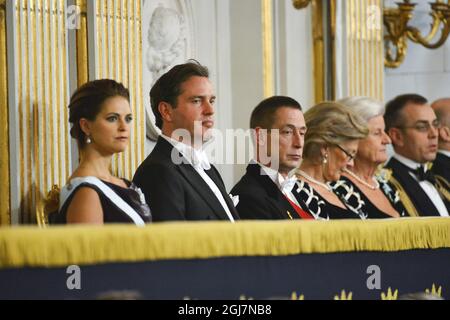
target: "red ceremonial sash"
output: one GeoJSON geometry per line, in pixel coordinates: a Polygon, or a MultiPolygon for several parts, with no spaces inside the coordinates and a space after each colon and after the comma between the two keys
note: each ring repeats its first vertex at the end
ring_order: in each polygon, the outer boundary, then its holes
{"type": "Polygon", "coordinates": [[[314,221],[314,217],[310,214],[304,211],[302,208],[292,201],[285,195],[284,195],[286,199],[287,199],[290,204],[294,209],[301,219],[313,219],[314,221]]]}

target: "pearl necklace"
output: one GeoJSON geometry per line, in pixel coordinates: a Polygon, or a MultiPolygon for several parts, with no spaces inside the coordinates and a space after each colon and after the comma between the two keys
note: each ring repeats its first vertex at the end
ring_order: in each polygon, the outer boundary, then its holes
{"type": "Polygon", "coordinates": [[[368,183],[351,171],[347,169],[345,169],[346,174],[347,173],[358,181],[365,186],[372,190],[376,190],[379,189],[380,185],[378,181],[373,177],[372,178],[375,184],[374,186],[368,183]]]}
{"type": "Polygon", "coordinates": [[[312,182],[324,188],[329,191],[333,191],[332,190],[331,186],[327,183],[324,183],[317,180],[312,177],[303,171],[301,170],[297,170],[298,174],[299,174],[311,182],[312,182]]]}

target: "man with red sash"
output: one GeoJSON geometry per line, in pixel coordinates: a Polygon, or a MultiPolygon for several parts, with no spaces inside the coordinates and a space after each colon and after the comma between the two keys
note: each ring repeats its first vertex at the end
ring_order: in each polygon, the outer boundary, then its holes
{"type": "Polygon", "coordinates": [[[314,219],[310,214],[301,209],[301,205],[292,193],[292,189],[296,187],[295,169],[300,165],[306,130],[305,121],[300,104],[292,98],[283,96],[275,96],[264,100],[255,108],[251,115],[250,124],[254,144],[255,155],[248,165],[245,174],[231,191],[231,195],[238,200],[237,208],[241,219],[314,219]]]}

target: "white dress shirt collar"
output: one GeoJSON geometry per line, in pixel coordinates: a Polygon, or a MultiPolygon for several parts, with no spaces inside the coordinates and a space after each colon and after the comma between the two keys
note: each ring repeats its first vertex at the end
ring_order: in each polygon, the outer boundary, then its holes
{"type": "Polygon", "coordinates": [[[203,149],[198,150],[188,145],[181,142],[175,140],[161,133],[161,137],[167,141],[185,157],[193,167],[198,168],[205,170],[210,170],[211,166],[207,156],[203,149]]]}
{"type": "Polygon", "coordinates": [[[295,184],[297,181],[297,179],[295,175],[295,170],[293,170],[289,173],[287,178],[285,178],[277,171],[260,163],[253,159],[249,162],[253,164],[258,164],[263,172],[260,173],[262,174],[266,174],[275,184],[283,193],[290,192],[293,188],[295,184]]]}
{"type": "Polygon", "coordinates": [[[393,157],[406,166],[413,170],[415,170],[419,168],[419,167],[423,165],[425,167],[425,171],[427,170],[426,165],[412,160],[405,157],[396,153],[395,153],[393,157]]]}
{"type": "Polygon", "coordinates": [[[177,150],[187,159],[194,169],[208,186],[222,206],[230,221],[234,223],[234,218],[221,192],[218,187],[208,174],[204,171],[212,168],[209,162],[205,152],[202,150],[197,150],[188,145],[177,141],[165,135],[161,134],[161,137],[168,141],[177,150]]]}

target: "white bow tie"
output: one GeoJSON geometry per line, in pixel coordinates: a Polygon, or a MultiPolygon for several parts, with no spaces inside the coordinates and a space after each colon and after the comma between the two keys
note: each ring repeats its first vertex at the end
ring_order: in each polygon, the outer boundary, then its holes
{"type": "Polygon", "coordinates": [[[297,181],[297,179],[294,175],[293,177],[288,178],[283,181],[280,185],[280,188],[283,193],[290,192],[291,192],[295,185],[297,181]]]}

